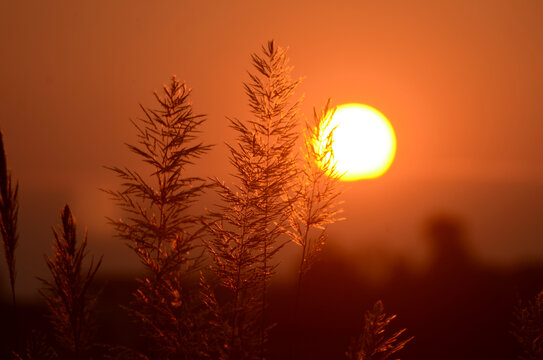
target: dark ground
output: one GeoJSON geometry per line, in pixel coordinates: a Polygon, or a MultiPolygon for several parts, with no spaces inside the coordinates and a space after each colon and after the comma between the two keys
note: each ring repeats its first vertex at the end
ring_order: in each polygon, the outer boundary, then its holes
{"type": "MultiPolygon", "coordinates": [[[[520,352],[510,331],[514,311],[519,299],[532,299],[543,287],[543,266],[527,266],[513,270],[490,269],[473,260],[463,246],[461,228],[454,222],[437,220],[429,228],[429,245],[432,249],[433,261],[425,273],[416,273],[400,261],[396,263],[389,280],[380,284],[370,283],[352,269],[358,265],[348,261],[330,249],[326,249],[307,277],[303,291],[302,305],[298,315],[300,325],[296,325],[293,314],[294,290],[284,284],[275,284],[270,291],[270,316],[277,324],[270,334],[269,359],[288,359],[292,350],[296,359],[343,359],[350,340],[362,330],[364,313],[378,298],[384,301],[386,313],[399,315],[390,325],[393,330],[407,328],[407,335],[416,337],[398,356],[405,360],[416,359],[464,360],[475,359],[517,359],[520,352]]],[[[141,349],[147,346],[147,341],[139,336],[140,331],[120,305],[127,305],[136,286],[134,279],[96,279],[102,290],[97,307],[97,341],[107,344],[119,344],[141,349]]],[[[43,304],[26,304],[19,307],[20,338],[26,337],[32,328],[47,329],[43,304]]],[[[3,304],[0,309],[1,323],[0,359],[8,358],[8,349],[13,348],[12,310],[9,304],[3,304]]]]}

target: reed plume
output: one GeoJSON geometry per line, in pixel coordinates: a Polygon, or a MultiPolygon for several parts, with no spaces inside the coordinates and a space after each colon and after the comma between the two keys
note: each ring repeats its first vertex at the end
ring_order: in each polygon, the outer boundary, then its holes
{"type": "Polygon", "coordinates": [[[224,204],[215,214],[219,220],[210,227],[212,238],[207,244],[214,261],[214,268],[224,287],[230,290],[233,300],[227,316],[228,358],[264,358],[267,329],[265,314],[267,303],[267,290],[270,278],[276,267],[272,260],[281,247],[280,238],[284,233],[290,201],[284,198],[296,173],[295,160],[293,149],[297,140],[298,113],[299,101],[291,102],[294,90],[300,81],[292,81],[290,77],[291,70],[285,50],[277,46],[274,41],[269,41],[262,49],[262,55],[252,54],[252,63],[256,71],[249,74],[250,81],[244,84],[253,119],[245,121],[229,119],[230,125],[238,134],[236,145],[229,145],[231,163],[235,169],[235,176],[240,182],[234,189],[216,179],[218,192],[224,204]]]}
{"type": "MultiPolygon", "coordinates": [[[[306,121],[304,132],[303,161],[293,186],[295,196],[290,204],[288,234],[291,240],[301,248],[300,264],[299,264],[293,313],[295,327],[301,327],[298,320],[300,308],[302,301],[302,286],[304,277],[314,262],[325,243],[327,226],[342,219],[338,216],[341,211],[338,198],[341,193],[339,181],[340,176],[337,172],[333,158],[332,142],[334,129],[330,129],[330,122],[336,109],[330,109],[330,100],[329,99],[323,110],[318,113],[314,110],[313,121],[306,121]]],[[[295,356],[295,342],[291,339],[291,356],[295,356]]]]}
{"type": "Polygon", "coordinates": [[[154,341],[157,358],[180,358],[192,359],[205,358],[208,351],[206,340],[207,332],[202,329],[206,321],[201,318],[203,306],[201,302],[198,287],[190,283],[190,277],[198,272],[200,261],[195,253],[202,234],[201,217],[194,214],[193,203],[209,186],[202,178],[187,176],[187,167],[209,150],[210,146],[197,141],[199,128],[205,120],[204,116],[194,114],[189,100],[190,90],[173,76],[168,86],[164,86],[162,95],[154,93],[159,109],[142,108],[144,117],[132,122],[138,133],[138,144],[127,147],[150,167],[147,173],[125,168],[109,167],[122,181],[122,190],[105,190],[126,214],[126,218],[117,220],[109,219],[120,237],[133,249],[146,270],[145,276],[139,280],[139,288],[135,294],[136,305],[131,310],[146,327],[150,336],[154,341]]]}
{"type": "MultiPolygon", "coordinates": [[[[220,359],[253,359],[258,358],[258,336],[260,325],[259,318],[261,311],[259,292],[264,279],[259,267],[262,258],[260,235],[256,229],[256,224],[260,219],[254,209],[258,200],[254,195],[254,191],[256,179],[255,168],[251,166],[243,167],[238,167],[244,171],[242,184],[234,191],[221,182],[217,182],[218,192],[225,204],[220,207],[220,213],[216,214],[220,219],[210,224],[209,229],[211,236],[206,242],[211,257],[213,261],[212,269],[220,281],[220,285],[229,291],[232,301],[220,307],[219,316],[223,331],[217,336],[225,342],[220,359]]],[[[241,152],[236,160],[249,164],[256,160],[249,153],[241,152]]]]}
{"type": "Polygon", "coordinates": [[[292,81],[290,75],[292,70],[285,50],[277,46],[273,40],[268,42],[267,47],[262,47],[263,57],[253,53],[252,60],[257,73],[250,74],[250,81],[244,85],[254,119],[249,121],[253,129],[252,133],[257,145],[255,155],[263,159],[259,164],[260,177],[256,191],[260,198],[255,210],[259,213],[260,219],[256,226],[260,236],[262,256],[260,266],[262,277],[261,293],[260,358],[264,358],[266,336],[266,322],[267,290],[271,276],[277,267],[273,262],[273,258],[284,244],[279,244],[279,238],[285,233],[284,228],[288,221],[288,213],[291,203],[286,196],[297,172],[296,166],[295,145],[298,138],[299,117],[298,112],[300,100],[292,102],[294,91],[300,81],[292,81]]]}
{"type": "Polygon", "coordinates": [[[346,355],[349,360],[384,360],[388,359],[394,354],[403,349],[406,344],[414,338],[399,339],[406,329],[399,330],[388,336],[387,328],[391,321],[396,318],[396,315],[387,315],[384,311],[384,306],[381,301],[377,301],[372,310],[367,312],[365,316],[365,323],[363,333],[357,338],[353,339],[346,355]]]}
{"type": "Polygon", "coordinates": [[[101,258],[96,264],[92,259],[87,271],[83,269],[83,262],[86,256],[87,236],[85,236],[79,245],[76,238],[76,221],[70,210],[69,206],[65,205],[61,212],[61,225],[58,230],[53,228],[54,238],[53,253],[52,257],[46,257],[46,262],[53,280],[40,279],[46,287],[40,292],[46,301],[50,315],[50,320],[61,349],[60,354],[64,354],[63,358],[78,360],[83,359],[88,359],[91,342],[91,320],[92,310],[96,299],[89,294],[89,288],[101,263],[101,258]]]}
{"type": "Polygon", "coordinates": [[[11,174],[8,172],[6,156],[2,133],[0,130],[0,231],[2,238],[6,263],[8,268],[13,307],[16,308],[15,283],[16,278],[15,259],[15,250],[17,246],[18,238],[17,229],[18,207],[18,182],[14,186],[11,174]]]}
{"type": "Polygon", "coordinates": [[[339,197],[341,193],[339,181],[340,177],[334,162],[332,145],[334,129],[330,129],[330,125],[335,109],[330,109],[330,100],[329,99],[323,110],[318,113],[314,110],[313,122],[306,121],[304,134],[303,163],[302,169],[298,174],[295,189],[296,198],[291,204],[289,222],[290,227],[288,233],[292,241],[301,247],[300,264],[298,268],[298,275],[296,304],[298,304],[301,291],[303,278],[315,260],[325,243],[327,225],[343,219],[338,216],[341,211],[339,197]]]}

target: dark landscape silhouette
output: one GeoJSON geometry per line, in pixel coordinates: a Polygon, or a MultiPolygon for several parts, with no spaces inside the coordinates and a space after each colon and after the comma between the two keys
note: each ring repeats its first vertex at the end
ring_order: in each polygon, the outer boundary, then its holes
{"type": "MultiPolygon", "coordinates": [[[[472,240],[468,221],[478,215],[459,209],[466,219],[448,212],[432,214],[431,208],[455,209],[455,194],[444,190],[432,192],[408,170],[396,178],[398,185],[409,179],[425,193],[425,210],[414,209],[407,190],[378,179],[359,185],[365,196],[353,196],[355,189],[341,182],[343,175],[333,145],[386,143],[368,130],[349,130],[349,140],[338,135],[341,124],[366,122],[367,118],[351,115],[335,127],[333,120],[343,107],[329,100],[314,108],[310,117],[303,116],[299,89],[302,79],[293,76],[287,50],[271,39],[250,56],[251,66],[242,84],[249,112],[240,109],[223,121],[230,131],[219,153],[230,167],[208,176],[200,170],[218,163],[203,161],[217,146],[204,136],[209,117],[193,106],[191,87],[173,75],[154,96],[153,104],[140,104],[140,113],[127,124],[135,137],[124,144],[136,163],[115,152],[106,158],[105,170],[116,181],[101,180],[96,184],[111,203],[106,208],[89,206],[86,210],[103,216],[115,234],[100,233],[104,254],[89,250],[86,231],[79,225],[70,204],[78,202],[69,196],[50,232],[37,235],[52,245],[43,260],[48,275],[38,272],[40,299],[17,296],[31,293],[29,282],[16,281],[18,269],[33,270],[35,265],[15,249],[38,244],[18,235],[35,227],[18,224],[19,184],[8,163],[2,134],[0,130],[0,226],[7,276],[0,302],[0,358],[19,360],[89,360],[93,359],[140,360],[212,360],[337,359],[360,360],[425,359],[541,359],[543,355],[543,262],[509,265],[490,265],[492,238],[484,235],[472,240]],[[125,243],[138,269],[122,277],[101,267],[103,258],[108,258],[108,241],[125,243]],[[407,246],[402,255],[393,254],[393,242],[414,245],[413,236],[390,233],[414,226],[425,213],[429,218],[420,225],[427,257],[416,264],[407,246]],[[359,234],[377,223],[367,217],[375,209],[380,223],[368,240],[359,234]],[[371,197],[372,185],[395,190],[386,196],[371,197]],[[342,235],[329,236],[329,226],[339,226],[342,235]],[[365,205],[352,212],[346,203],[365,205]],[[352,225],[341,227],[344,214],[352,225]],[[382,236],[388,239],[378,246],[374,240],[382,236]],[[391,199],[406,197],[395,207],[391,199]],[[475,244],[487,244],[486,250],[476,249],[475,244]]],[[[514,217],[502,215],[502,227],[486,226],[486,230],[502,231],[510,249],[521,239],[510,238],[513,230],[526,234],[531,242],[539,238],[537,221],[516,227],[514,217]]],[[[454,168],[454,161],[442,161],[445,172],[429,167],[438,186],[450,179],[461,186],[477,173],[454,168]]],[[[477,200],[485,205],[479,212],[493,219],[507,201],[499,194],[500,206],[477,200]]],[[[356,164],[366,155],[371,158],[376,148],[349,150],[347,154],[356,164]]],[[[537,198],[524,206],[535,220],[537,198]]],[[[407,122],[397,121],[399,135],[405,132],[407,122]]],[[[520,185],[510,179],[509,188],[520,185]]],[[[408,163],[398,158],[399,168],[408,163]]]]}
{"type": "MultiPolygon", "coordinates": [[[[432,249],[430,265],[422,272],[417,272],[401,260],[396,262],[392,274],[387,280],[377,283],[369,281],[356,269],[357,263],[364,262],[370,254],[360,254],[358,258],[346,258],[329,246],[324,249],[319,260],[308,273],[304,297],[310,305],[298,314],[302,326],[299,332],[293,333],[292,300],[295,288],[278,281],[274,283],[270,291],[270,318],[277,324],[270,334],[269,359],[285,359],[288,355],[291,338],[297,342],[301,359],[342,359],[351,338],[359,333],[363,325],[363,315],[377,299],[382,299],[388,312],[398,316],[391,324],[392,329],[408,328],[408,334],[415,337],[402,352],[401,359],[512,359],[518,357],[520,350],[511,332],[514,312],[520,298],[529,300],[542,289],[543,265],[528,265],[515,268],[491,268],[482,264],[467,250],[464,236],[469,236],[469,229],[464,229],[462,221],[453,217],[435,216],[426,224],[428,245],[432,249]]],[[[132,294],[138,284],[131,278],[106,277],[102,274],[95,284],[101,291],[96,310],[97,343],[120,345],[143,351],[150,343],[141,335],[141,329],[121,307],[133,301],[132,294]]],[[[47,329],[44,305],[40,302],[20,304],[21,333],[29,336],[33,329],[47,329]]],[[[10,303],[1,303],[2,330],[1,345],[3,358],[8,355],[12,345],[13,333],[10,327],[12,311],[10,303]]],[[[9,298],[5,293],[3,299],[9,298]]]]}

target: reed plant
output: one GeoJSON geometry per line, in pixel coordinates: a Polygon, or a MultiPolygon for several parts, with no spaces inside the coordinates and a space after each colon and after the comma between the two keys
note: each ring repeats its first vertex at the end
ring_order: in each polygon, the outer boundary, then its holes
{"type": "Polygon", "coordinates": [[[244,84],[252,116],[249,120],[228,119],[231,127],[237,134],[237,142],[233,145],[229,144],[230,161],[235,170],[234,176],[239,182],[233,187],[215,178],[215,184],[222,202],[217,211],[212,213],[216,220],[209,226],[211,237],[206,243],[214,263],[212,267],[222,286],[230,292],[233,301],[223,308],[223,314],[226,343],[224,357],[230,359],[264,359],[268,327],[266,316],[268,285],[277,265],[274,261],[274,257],[284,244],[285,225],[288,221],[288,212],[292,203],[286,195],[296,174],[295,144],[298,138],[299,101],[291,101],[299,80],[291,80],[291,68],[286,51],[270,40],[262,49],[262,54],[252,54],[252,62],[255,72],[249,72],[250,80],[244,84]]]}
{"type": "Polygon", "coordinates": [[[12,176],[7,167],[7,161],[2,132],[0,130],[0,231],[2,238],[6,263],[8,269],[10,286],[13,306],[16,308],[15,282],[16,278],[15,260],[15,252],[18,242],[17,224],[18,212],[18,183],[13,184],[12,176]]]}
{"type": "Polygon", "coordinates": [[[49,318],[58,342],[58,353],[61,358],[77,360],[89,359],[92,345],[92,313],[96,298],[89,291],[91,284],[101,264],[101,258],[96,263],[92,259],[87,269],[84,269],[84,261],[86,256],[87,240],[87,234],[79,244],[76,235],[76,220],[67,204],[61,211],[61,224],[59,229],[53,228],[54,238],[53,255],[45,258],[52,280],[42,279],[44,287],[40,292],[45,300],[50,314],[49,318]]]}
{"type": "Polygon", "coordinates": [[[203,231],[201,216],[197,215],[192,205],[209,185],[201,178],[188,175],[188,167],[211,148],[196,140],[199,129],[205,119],[204,115],[194,114],[189,100],[190,90],[174,76],[168,85],[164,85],[162,94],[154,93],[157,104],[157,109],[141,107],[144,116],[137,121],[132,121],[138,135],[138,143],[127,147],[148,166],[146,171],[116,167],[109,167],[122,181],[121,190],[105,190],[126,214],[125,219],[109,219],[119,236],[134,250],[146,273],[139,280],[139,287],[135,295],[135,303],[130,309],[145,327],[154,344],[153,358],[198,359],[207,357],[209,352],[207,341],[208,332],[203,329],[208,321],[202,318],[205,307],[201,300],[200,287],[191,285],[190,278],[200,270],[200,263],[197,251],[203,231]]]}
{"type": "Polygon", "coordinates": [[[301,248],[300,264],[298,268],[296,304],[295,314],[297,312],[301,294],[303,278],[314,262],[325,244],[327,225],[343,219],[338,216],[341,212],[339,197],[341,193],[341,187],[339,182],[341,175],[337,170],[333,155],[333,135],[334,129],[330,128],[330,122],[336,110],[331,108],[329,99],[324,108],[320,112],[314,111],[313,122],[306,121],[304,134],[303,163],[297,175],[297,180],[294,186],[296,198],[291,202],[288,233],[292,241],[301,248]]]}
{"type": "MultiPolygon", "coordinates": [[[[301,329],[299,322],[299,314],[303,305],[302,296],[303,279],[317,258],[326,241],[326,230],[328,225],[340,220],[339,214],[341,211],[339,198],[341,191],[339,180],[341,175],[336,169],[333,154],[333,131],[330,127],[330,123],[335,111],[330,105],[329,99],[324,108],[318,112],[314,109],[313,120],[305,122],[303,149],[302,147],[303,157],[293,185],[294,192],[289,211],[289,225],[286,231],[292,241],[301,248],[293,310],[294,323],[297,330],[301,329]]],[[[296,357],[296,342],[291,339],[291,357],[296,357]]]]}
{"type": "Polygon", "coordinates": [[[365,320],[363,332],[358,337],[353,339],[346,354],[348,360],[386,360],[404,348],[407,343],[413,339],[413,337],[400,339],[406,330],[404,329],[389,334],[387,327],[389,326],[390,322],[396,318],[396,315],[387,315],[384,311],[384,306],[382,301],[377,301],[374,305],[372,310],[368,311],[365,316],[365,320]]]}
{"type": "Polygon", "coordinates": [[[8,171],[6,153],[1,130],[0,133],[0,230],[9,277],[9,281],[11,293],[11,299],[13,310],[12,332],[14,348],[18,351],[19,345],[19,330],[15,283],[16,279],[16,262],[15,253],[18,243],[17,223],[18,217],[18,183],[14,183],[11,173],[8,171]]]}
{"type": "Polygon", "coordinates": [[[284,225],[288,223],[288,211],[292,204],[288,197],[292,183],[297,173],[295,146],[299,136],[299,110],[300,100],[293,100],[294,91],[301,81],[291,79],[291,72],[293,68],[289,63],[286,50],[277,46],[273,40],[262,47],[262,55],[252,54],[252,62],[256,72],[249,73],[250,81],[244,84],[253,118],[248,122],[250,133],[243,129],[238,130],[239,134],[251,135],[255,146],[248,147],[256,158],[261,158],[257,163],[258,179],[254,190],[259,200],[253,210],[259,215],[259,221],[254,225],[259,234],[261,246],[260,272],[262,273],[261,281],[260,348],[260,358],[264,359],[265,345],[267,338],[267,320],[266,315],[267,301],[267,289],[277,264],[272,260],[285,243],[280,240],[284,232],[284,225]]]}

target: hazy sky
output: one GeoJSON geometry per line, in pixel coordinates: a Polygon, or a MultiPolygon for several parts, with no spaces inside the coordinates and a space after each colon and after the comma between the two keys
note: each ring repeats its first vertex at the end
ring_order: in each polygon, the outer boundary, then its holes
{"type": "Polygon", "coordinates": [[[104,216],[118,216],[111,201],[98,188],[115,188],[118,182],[102,165],[140,165],[122,144],[134,141],[135,133],[128,120],[142,115],[138,105],[154,106],[152,94],[175,74],[192,88],[195,112],[208,114],[202,140],[218,145],[200,162],[199,174],[226,177],[229,171],[223,142],[233,140],[225,116],[248,118],[248,107],[242,86],[250,66],[250,54],[271,38],[288,47],[294,76],[305,79],[296,94],[306,96],[301,111],[309,116],[331,96],[335,104],[360,101],[383,111],[395,128],[398,141],[397,157],[388,173],[380,179],[347,184],[344,201],[346,221],[331,228],[332,239],[345,249],[381,245],[413,259],[424,254],[421,223],[437,210],[456,214],[466,222],[472,247],[481,259],[505,264],[543,259],[543,141],[543,2],[535,0],[505,1],[391,1],[387,0],[327,1],[6,1],[0,2],[0,127],[4,133],[9,166],[20,183],[19,293],[33,293],[31,280],[45,270],[42,254],[49,251],[52,236],[50,226],[59,222],[58,214],[65,201],[71,205],[81,229],[88,225],[91,251],[104,254],[105,270],[130,271],[135,259],[113,235],[104,216]]]}

